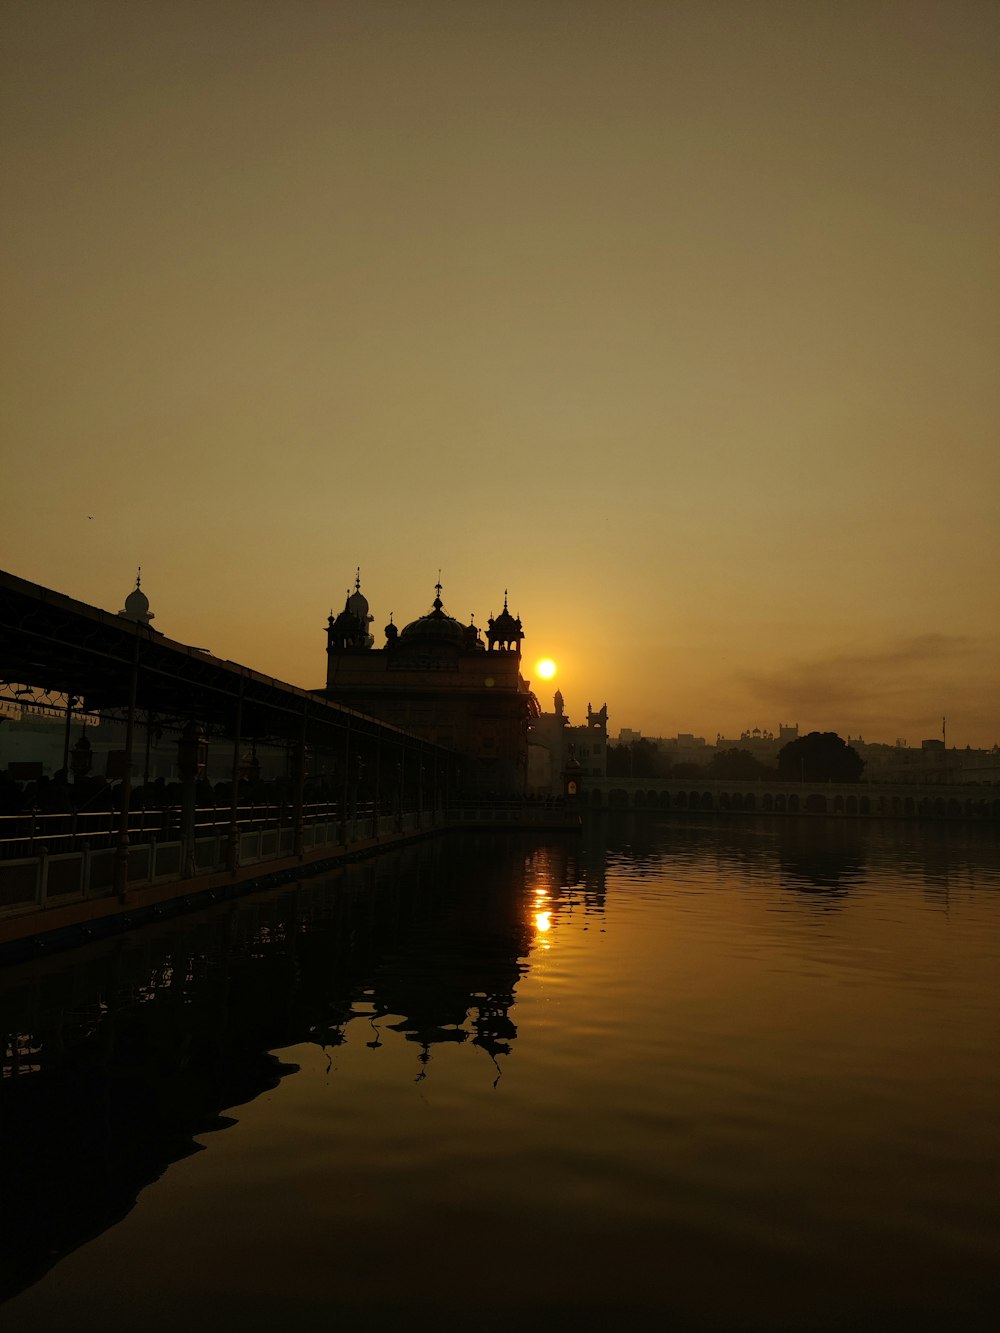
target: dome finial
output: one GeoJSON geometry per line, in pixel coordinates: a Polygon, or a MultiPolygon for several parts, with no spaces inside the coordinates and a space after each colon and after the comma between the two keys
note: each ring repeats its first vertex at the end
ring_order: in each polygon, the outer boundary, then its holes
{"type": "Polygon", "coordinates": [[[139,589],[141,586],[141,563],[137,567],[136,585],[136,589],[139,589]]]}
{"type": "Polygon", "coordinates": [[[360,592],[360,565],[356,569],[355,592],[360,592]]]}
{"type": "Polygon", "coordinates": [[[436,596],[434,601],[433,606],[436,611],[440,611],[443,606],[441,595],[442,592],[441,571],[439,567],[438,575],[438,579],[435,585],[436,596]]]}

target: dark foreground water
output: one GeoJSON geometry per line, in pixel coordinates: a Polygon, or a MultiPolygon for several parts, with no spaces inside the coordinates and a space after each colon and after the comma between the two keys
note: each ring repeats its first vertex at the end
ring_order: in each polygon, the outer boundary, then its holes
{"type": "Polygon", "coordinates": [[[0,1092],[0,1325],[6,1330],[590,1329],[993,1330],[1000,1307],[1000,852],[990,830],[815,821],[657,823],[624,816],[575,840],[469,837],[434,840],[318,880],[1,974],[0,1033],[10,1033],[0,1092]]]}

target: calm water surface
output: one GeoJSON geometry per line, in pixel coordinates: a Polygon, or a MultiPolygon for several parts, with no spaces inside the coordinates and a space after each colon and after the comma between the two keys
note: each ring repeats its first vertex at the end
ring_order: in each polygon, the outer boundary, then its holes
{"type": "Polygon", "coordinates": [[[995,1328],[1000,1285],[1000,845],[990,830],[816,821],[648,822],[623,816],[573,841],[466,836],[429,842],[320,879],[13,970],[0,976],[0,1032],[11,1033],[0,1091],[3,1215],[0,1323],[6,1329],[386,1329],[635,1328],[764,1330],[995,1328]]]}

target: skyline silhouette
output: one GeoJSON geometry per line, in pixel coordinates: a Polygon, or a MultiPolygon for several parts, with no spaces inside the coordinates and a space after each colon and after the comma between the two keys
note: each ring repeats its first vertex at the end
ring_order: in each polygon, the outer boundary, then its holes
{"type": "Polygon", "coordinates": [[[577,715],[587,698],[607,699],[615,722],[652,735],[738,733],[749,721],[892,739],[936,736],[947,713],[950,743],[990,747],[1000,735],[997,535],[1000,482],[996,236],[1000,222],[1000,13],[990,4],[573,3],[247,4],[9,6],[0,18],[1,136],[10,204],[5,220],[4,568],[85,602],[116,611],[140,562],[158,630],[306,688],[323,680],[323,621],[360,568],[377,626],[424,614],[439,570],[451,612],[484,625],[506,589],[525,626],[526,676],[545,657],[577,715]]]}

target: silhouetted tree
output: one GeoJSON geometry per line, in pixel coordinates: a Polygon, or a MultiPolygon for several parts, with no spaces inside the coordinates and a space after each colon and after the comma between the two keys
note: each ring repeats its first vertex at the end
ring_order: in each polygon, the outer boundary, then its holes
{"type": "Polygon", "coordinates": [[[643,737],[627,745],[609,746],[607,754],[607,770],[609,776],[629,778],[647,778],[663,776],[665,768],[657,747],[654,743],[643,737]]]}
{"type": "Polygon", "coordinates": [[[861,776],[865,765],[858,752],[834,732],[821,733],[814,731],[786,744],[778,754],[778,776],[784,780],[814,782],[818,781],[857,782],[861,776]]]}
{"type": "Polygon", "coordinates": [[[748,750],[736,748],[714,753],[708,767],[709,777],[724,779],[737,780],[755,779],[769,774],[773,775],[773,771],[760,761],[748,750]]]}
{"type": "Polygon", "coordinates": [[[693,762],[687,761],[674,764],[670,767],[669,776],[673,778],[700,778],[706,776],[706,771],[703,766],[693,762]]]}

